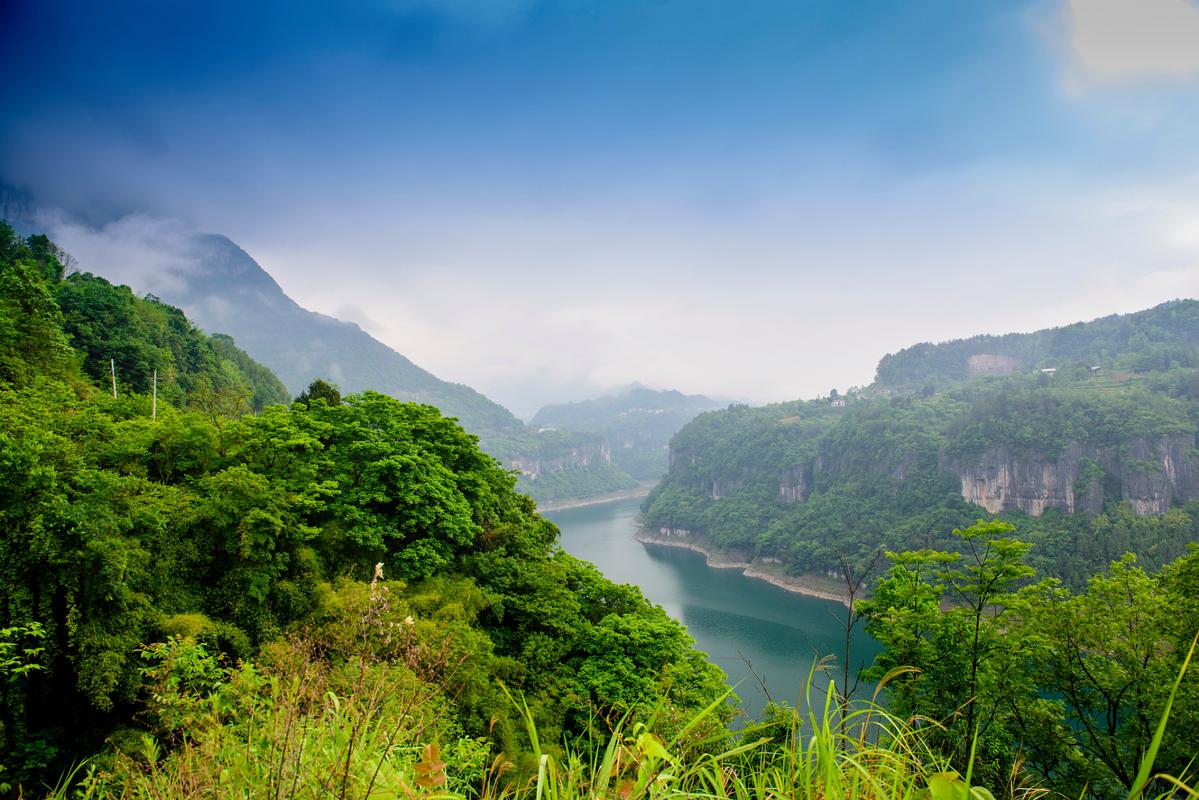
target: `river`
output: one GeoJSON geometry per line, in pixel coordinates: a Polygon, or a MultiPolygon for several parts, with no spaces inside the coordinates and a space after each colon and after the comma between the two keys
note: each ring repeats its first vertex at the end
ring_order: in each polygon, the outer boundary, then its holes
{"type": "MultiPolygon", "coordinates": [[[[742,575],[739,570],[709,568],[702,554],[682,549],[643,544],[634,540],[640,498],[546,513],[560,527],[562,548],[576,557],[592,562],[612,581],[638,585],[648,599],[686,626],[698,648],[728,675],[749,717],[756,718],[769,698],[794,704],[816,657],[834,654],[839,664],[844,647],[844,626],[848,609],[840,603],[800,595],[742,575]]],[[[853,662],[873,659],[879,645],[858,626],[853,639],[853,662]]]]}

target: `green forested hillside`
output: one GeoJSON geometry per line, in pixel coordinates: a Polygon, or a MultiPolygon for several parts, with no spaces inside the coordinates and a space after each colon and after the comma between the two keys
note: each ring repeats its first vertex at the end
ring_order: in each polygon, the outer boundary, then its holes
{"type": "Polygon", "coordinates": [[[993,513],[1016,524],[1025,538],[1037,545],[1029,557],[1041,572],[1077,585],[1125,552],[1135,552],[1149,565],[1161,565],[1182,554],[1187,544],[1199,540],[1199,468],[1195,448],[1199,403],[1199,369],[1176,367],[1163,371],[1133,373],[1116,380],[1105,374],[991,377],[956,383],[942,392],[851,394],[843,407],[823,400],[731,409],[701,415],[673,438],[671,473],[646,501],[646,524],[651,528],[684,529],[705,537],[719,548],[781,559],[791,572],[840,570],[843,557],[861,567],[882,550],[948,546],[947,532],[993,513]]]}
{"type": "Polygon", "coordinates": [[[154,680],[183,680],[189,691],[211,690],[240,658],[281,669],[284,649],[326,675],[332,690],[352,691],[355,681],[336,677],[356,663],[376,677],[434,686],[430,720],[443,744],[486,756],[490,746],[517,757],[529,743],[503,687],[523,695],[539,728],[552,739],[588,731],[596,714],[656,714],[668,727],[708,704],[723,691],[722,675],[694,650],[685,630],[631,588],[616,586],[557,548],[555,526],[535,514],[532,500],[514,492],[514,477],[478,448],[477,440],[434,409],[371,393],[264,406],[257,414],[244,414],[255,390],[269,394],[274,382],[224,340],[213,345],[174,310],[87,275],[63,277],[55,251],[40,240],[22,241],[0,228],[0,574],[0,783],[34,786],[111,740],[120,752],[134,752],[146,733],[166,749],[195,734],[198,698],[171,694],[154,680]],[[152,420],[146,380],[156,366],[161,377],[157,418],[152,420]],[[387,662],[386,647],[403,632],[407,661],[387,662]],[[106,355],[117,358],[118,397],[110,396],[106,355]]]}
{"type": "Polygon", "coordinates": [[[285,387],[271,372],[248,357],[229,337],[207,337],[177,309],[150,298],[137,298],[127,286],[114,286],[104,279],[87,273],[64,274],[59,250],[42,235],[20,240],[10,227],[0,221],[0,257],[7,266],[0,302],[4,304],[6,354],[11,352],[3,377],[12,381],[32,379],[34,373],[79,376],[111,387],[111,374],[115,370],[118,391],[151,393],[156,373],[159,399],[178,405],[185,401],[243,403],[255,409],[289,400],[285,387]]]}
{"type": "Polygon", "coordinates": [[[550,427],[601,435],[610,446],[612,463],[637,480],[650,481],[659,479],[668,468],[668,447],[671,436],[699,413],[721,407],[719,403],[701,395],[685,395],[677,391],[656,391],[640,386],[635,386],[624,392],[586,401],[545,406],[530,421],[531,426],[541,428],[550,427]]]}
{"type": "Polygon", "coordinates": [[[1093,366],[1110,371],[1162,372],[1175,368],[1199,368],[1199,301],[1187,299],[1169,302],[1137,313],[1111,316],[1031,333],[1014,333],[1003,335],[982,335],[938,344],[922,343],[883,357],[878,366],[876,382],[879,386],[898,388],[922,388],[943,385],[997,369],[1004,371],[1029,372],[1039,369],[1057,369],[1069,372],[1088,372],[1093,366]],[[1005,361],[987,363],[987,356],[1001,356],[1005,361]],[[971,368],[971,357],[982,357],[971,368]]]}
{"type": "MultiPolygon", "coordinates": [[[[157,290],[206,330],[230,334],[248,353],[279,376],[293,397],[316,378],[331,380],[349,393],[373,390],[402,400],[435,406],[446,416],[457,418],[465,429],[478,436],[486,451],[522,472],[521,489],[541,502],[590,496],[636,485],[621,469],[610,464],[578,463],[571,456],[583,456],[597,446],[591,434],[566,432],[546,437],[525,425],[506,408],[466,385],[442,380],[354,324],[308,310],[298,305],[252,257],[230,240],[220,235],[192,235],[182,242],[173,262],[167,255],[157,272],[172,277],[157,290]]],[[[88,266],[120,280],[126,269],[120,262],[88,266]]],[[[284,395],[259,398],[262,402],[283,402],[284,395]]],[[[127,279],[133,282],[144,277],[134,271],[127,279]]]]}

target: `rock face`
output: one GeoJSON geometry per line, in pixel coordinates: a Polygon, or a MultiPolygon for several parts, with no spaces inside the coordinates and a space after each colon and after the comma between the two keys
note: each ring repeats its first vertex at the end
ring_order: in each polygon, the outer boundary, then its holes
{"type": "Polygon", "coordinates": [[[800,465],[784,471],[780,477],[778,497],[784,503],[788,504],[805,502],[808,496],[810,483],[807,474],[808,470],[802,465],[800,465]]]}
{"type": "MultiPolygon", "coordinates": [[[[1054,457],[1020,454],[1007,447],[991,448],[970,459],[956,460],[944,457],[937,464],[915,465],[903,460],[878,464],[877,479],[902,483],[915,468],[917,475],[930,467],[952,475],[960,482],[962,498],[994,514],[1015,509],[1036,517],[1053,508],[1069,515],[1076,512],[1100,513],[1108,500],[1127,500],[1138,515],[1160,515],[1178,504],[1199,498],[1199,451],[1193,434],[1176,434],[1131,439],[1118,446],[1099,447],[1069,444],[1054,457]]],[[[814,477],[845,467],[819,456],[810,461],[784,468],[778,476],[777,501],[787,505],[806,502],[816,484],[814,477]]],[[[734,474],[705,480],[696,486],[714,500],[734,493],[745,484],[747,474],[734,474]]],[[[673,462],[685,464],[695,458],[693,453],[672,453],[673,462]]]]}
{"type": "Polygon", "coordinates": [[[1011,356],[992,354],[975,354],[967,357],[967,374],[971,377],[987,375],[1001,376],[1010,374],[1020,365],[1020,360],[1011,356]]]}
{"type": "Polygon", "coordinates": [[[1073,444],[1062,450],[1055,459],[1015,455],[1006,448],[991,449],[966,463],[947,462],[944,466],[959,477],[963,498],[994,513],[1017,509],[1036,517],[1051,507],[1070,514],[1079,511],[1097,513],[1102,510],[1106,491],[1117,490],[1121,499],[1129,501],[1138,515],[1161,515],[1174,504],[1199,498],[1199,460],[1195,453],[1195,436],[1181,434],[1148,438],[1132,439],[1122,447],[1088,448],[1073,444]]]}
{"type": "Polygon", "coordinates": [[[542,476],[600,464],[611,464],[611,452],[608,443],[602,439],[591,443],[574,445],[555,453],[535,458],[529,457],[518,457],[511,459],[511,466],[525,476],[534,479],[542,476]]]}
{"type": "Polygon", "coordinates": [[[718,500],[735,492],[742,487],[743,481],[738,479],[734,480],[716,479],[710,482],[709,495],[713,500],[718,500]]]}

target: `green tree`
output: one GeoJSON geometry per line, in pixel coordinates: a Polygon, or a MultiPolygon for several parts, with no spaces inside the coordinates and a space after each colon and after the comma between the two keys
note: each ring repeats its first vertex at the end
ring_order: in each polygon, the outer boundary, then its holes
{"type": "Polygon", "coordinates": [[[314,400],[323,400],[330,406],[338,406],[341,402],[341,394],[338,386],[318,378],[311,382],[304,392],[296,398],[296,402],[307,406],[314,400]]]}
{"type": "MultiPolygon", "coordinates": [[[[1167,592],[1159,579],[1144,572],[1129,555],[1089,581],[1086,592],[1076,595],[1053,585],[1041,586],[1023,614],[1022,625],[1045,639],[1031,663],[1035,682],[1062,707],[1066,726],[1056,729],[1056,737],[1029,743],[1054,753],[1075,746],[1092,768],[1087,776],[1098,796],[1123,797],[1131,788],[1179,667],[1181,626],[1176,625],[1188,598],[1167,592]]],[[[1156,770],[1182,775],[1195,753],[1179,739],[1158,758],[1156,770]]],[[[1195,720],[1195,677],[1187,678],[1172,723],[1179,732],[1195,720]]],[[[1189,567],[1182,561],[1169,574],[1177,577],[1189,567]]],[[[1041,757],[1037,760],[1048,765],[1055,759],[1041,757]]]]}
{"type": "Polygon", "coordinates": [[[1035,690],[1022,669],[1028,646],[1006,621],[1011,610],[1022,603],[1016,592],[1034,571],[1022,562],[1030,546],[1005,535],[1015,530],[1008,523],[978,521],[975,525],[954,531],[961,553],[930,551],[888,555],[895,564],[872,598],[862,604],[861,612],[867,620],[867,628],[884,646],[868,676],[878,680],[897,667],[911,667],[918,671],[900,676],[893,684],[892,710],[909,717],[935,720],[939,724],[929,738],[958,764],[964,765],[975,747],[976,771],[984,785],[1000,786],[1016,761],[1012,746],[1015,720],[1021,706],[1035,699],[1035,690]]]}

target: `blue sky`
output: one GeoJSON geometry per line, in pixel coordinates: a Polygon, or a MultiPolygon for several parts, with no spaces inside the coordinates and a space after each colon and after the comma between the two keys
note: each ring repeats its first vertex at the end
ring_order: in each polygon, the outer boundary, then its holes
{"type": "Polygon", "coordinates": [[[1199,7],[1187,0],[860,2],[378,0],[362,3],[6,3],[0,41],[6,80],[0,140],[0,177],[70,215],[58,234],[87,267],[118,270],[121,248],[146,248],[179,225],[227,234],[260,260],[295,298],[311,308],[352,319],[439,375],[469,383],[524,412],[547,400],[631,381],[766,400],[808,396],[869,381],[878,356],[917,341],[1059,324],[1199,293],[1199,7]]]}

